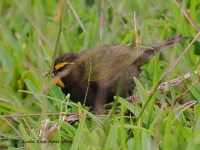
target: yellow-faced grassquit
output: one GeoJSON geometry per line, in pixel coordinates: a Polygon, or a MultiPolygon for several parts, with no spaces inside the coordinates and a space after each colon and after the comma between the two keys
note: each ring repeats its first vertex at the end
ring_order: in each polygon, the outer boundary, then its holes
{"type": "Polygon", "coordinates": [[[52,74],[52,78],[57,85],[61,87],[62,91],[66,94],[70,93],[70,99],[75,102],[79,102],[83,103],[88,106],[92,106],[94,108],[100,107],[105,104],[113,101],[113,98],[117,93],[120,97],[128,93],[128,91],[134,87],[133,77],[138,78],[141,71],[140,69],[143,65],[149,61],[151,57],[155,55],[156,53],[182,41],[186,40],[189,37],[175,36],[152,46],[129,44],[116,46],[106,45],[96,47],[88,49],[79,54],[71,53],[66,53],[58,57],[55,62],[52,74]]]}

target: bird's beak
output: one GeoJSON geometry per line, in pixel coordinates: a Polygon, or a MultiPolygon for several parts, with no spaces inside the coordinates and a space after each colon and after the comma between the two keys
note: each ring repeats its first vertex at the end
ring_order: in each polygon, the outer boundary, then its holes
{"type": "Polygon", "coordinates": [[[46,71],[44,76],[47,77],[49,77],[50,73],[50,69],[47,71],[46,71]]]}
{"type": "MultiPolygon", "coordinates": [[[[50,68],[49,70],[45,72],[45,77],[49,77],[50,75],[50,68]]],[[[53,69],[51,76],[52,78],[55,77],[55,71],[53,69]]]]}
{"type": "MultiPolygon", "coordinates": [[[[51,77],[53,80],[54,84],[55,84],[63,88],[64,88],[64,84],[59,77],[56,76],[57,72],[54,70],[53,69],[51,76],[51,77]]],[[[49,77],[50,75],[50,69],[46,72],[45,73],[45,77],[49,77]]]]}

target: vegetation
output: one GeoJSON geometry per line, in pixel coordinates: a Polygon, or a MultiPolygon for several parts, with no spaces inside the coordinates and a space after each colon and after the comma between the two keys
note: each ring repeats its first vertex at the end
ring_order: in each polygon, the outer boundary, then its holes
{"type": "Polygon", "coordinates": [[[121,149],[200,149],[200,97],[200,84],[198,75],[193,72],[200,69],[200,39],[195,36],[199,34],[200,16],[200,1],[194,0],[176,1],[178,0],[112,0],[82,0],[65,1],[47,0],[18,0],[8,1],[0,0],[0,100],[0,149],[14,148],[19,149],[23,148],[28,149],[121,149]],[[52,84],[51,80],[44,76],[45,72],[51,67],[53,55],[57,41],[60,19],[62,19],[62,31],[60,37],[59,46],[57,54],[61,54],[65,52],[74,52],[78,53],[90,47],[97,45],[108,44],[117,45],[130,43],[134,43],[140,37],[141,42],[150,45],[176,35],[190,36],[190,39],[167,50],[153,57],[149,63],[144,66],[139,80],[133,79],[137,85],[137,89],[136,93],[140,94],[140,101],[131,104],[123,98],[115,98],[117,102],[121,103],[112,114],[110,109],[105,115],[94,115],[89,112],[87,108],[75,103],[71,102],[69,96],[65,96],[58,87],[52,84]],[[177,77],[183,77],[188,71],[191,75],[191,79],[184,80],[177,86],[171,86],[162,93],[156,92],[149,98],[146,92],[154,89],[161,82],[169,81],[177,77]],[[79,115],[79,120],[73,124],[67,123],[68,116],[77,116],[77,111],[79,115]],[[135,115],[125,116],[124,113],[127,109],[135,115]]]}

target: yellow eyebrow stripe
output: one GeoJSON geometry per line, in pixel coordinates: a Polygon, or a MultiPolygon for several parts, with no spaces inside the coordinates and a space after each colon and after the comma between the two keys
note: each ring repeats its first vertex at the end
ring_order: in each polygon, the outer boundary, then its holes
{"type": "Polygon", "coordinates": [[[75,64],[72,62],[58,62],[60,63],[56,64],[54,68],[56,69],[54,70],[57,70],[68,64],[75,64]]]}

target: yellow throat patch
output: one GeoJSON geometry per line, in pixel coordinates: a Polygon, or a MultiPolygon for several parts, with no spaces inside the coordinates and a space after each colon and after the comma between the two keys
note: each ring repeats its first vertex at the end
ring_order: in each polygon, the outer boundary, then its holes
{"type": "Polygon", "coordinates": [[[64,84],[61,80],[61,79],[57,77],[53,77],[53,82],[63,88],[66,86],[64,84]]]}

